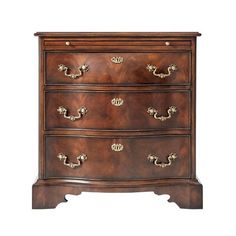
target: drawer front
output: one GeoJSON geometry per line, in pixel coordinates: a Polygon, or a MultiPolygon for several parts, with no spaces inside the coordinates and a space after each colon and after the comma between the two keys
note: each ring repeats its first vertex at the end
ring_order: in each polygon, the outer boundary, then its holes
{"type": "Polygon", "coordinates": [[[165,85],[170,84],[178,84],[182,85],[189,84],[191,76],[190,67],[191,54],[187,52],[179,53],[166,53],[162,52],[154,53],[65,53],[51,52],[46,54],[46,84],[50,85],[53,84],[73,84],[77,85],[82,84],[131,84],[135,83],[148,84],[161,84],[165,85]]]}
{"type": "Polygon", "coordinates": [[[174,92],[158,92],[154,93],[148,92],[144,93],[132,92],[106,92],[102,93],[100,92],[52,91],[50,92],[46,92],[46,97],[45,114],[46,118],[45,129],[81,129],[122,130],[162,129],[186,129],[190,128],[190,91],[174,92]]]}
{"type": "Polygon", "coordinates": [[[44,40],[44,46],[49,49],[60,50],[75,50],[86,49],[91,48],[98,49],[98,47],[106,46],[106,48],[117,49],[123,48],[129,46],[138,46],[137,50],[145,48],[151,48],[149,47],[156,48],[163,50],[191,50],[191,40],[184,39],[178,40],[174,40],[169,38],[163,39],[152,38],[146,39],[148,38],[142,39],[135,37],[135,40],[131,40],[126,38],[109,38],[109,41],[105,38],[101,38],[97,41],[93,39],[79,38],[55,39],[48,38],[44,40]]]}
{"type": "Polygon", "coordinates": [[[94,179],[132,179],[165,178],[182,178],[189,177],[190,171],[190,136],[169,136],[146,138],[121,138],[117,139],[84,137],[72,136],[67,137],[63,136],[46,136],[46,177],[60,177],[94,179]]]}

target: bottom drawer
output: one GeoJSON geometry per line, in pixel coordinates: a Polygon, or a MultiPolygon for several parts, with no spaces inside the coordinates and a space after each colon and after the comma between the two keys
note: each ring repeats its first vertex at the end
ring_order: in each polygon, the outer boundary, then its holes
{"type": "Polygon", "coordinates": [[[98,138],[90,137],[68,136],[46,136],[46,158],[45,162],[46,174],[46,178],[55,177],[87,179],[108,179],[112,180],[131,179],[185,178],[190,176],[190,136],[167,136],[142,138],[138,137],[126,138],[98,138]]]}

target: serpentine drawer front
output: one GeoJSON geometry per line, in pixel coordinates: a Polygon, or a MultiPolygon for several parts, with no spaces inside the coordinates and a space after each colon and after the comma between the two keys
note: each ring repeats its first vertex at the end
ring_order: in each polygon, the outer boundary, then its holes
{"type": "Polygon", "coordinates": [[[46,177],[69,177],[83,179],[110,179],[114,180],[158,178],[189,178],[190,158],[190,140],[188,136],[174,137],[136,138],[95,138],[65,137],[46,136],[46,177]],[[68,166],[69,163],[78,164],[77,157],[82,154],[86,155],[86,160],[78,166],[68,166]],[[160,166],[156,165],[150,157],[155,156],[160,166]],[[65,161],[60,158],[61,153],[67,157],[65,161]],[[171,155],[175,157],[168,160],[171,155]]]}
{"type": "Polygon", "coordinates": [[[61,53],[51,52],[46,54],[46,84],[113,84],[151,83],[152,84],[190,84],[191,74],[189,65],[191,62],[191,55],[189,52],[175,53],[166,53],[162,52],[156,53],[61,53]]]}
{"type": "Polygon", "coordinates": [[[39,172],[38,179],[33,186],[32,208],[54,208],[61,202],[65,201],[65,194],[79,194],[84,191],[113,192],[129,192],[152,191],[157,194],[169,194],[172,201],[182,208],[202,208],[202,186],[196,178],[195,112],[196,108],[196,37],[201,34],[195,32],[171,33],[59,33],[42,32],[34,34],[39,36],[40,62],[39,77],[40,98],[39,103],[39,172]]]}
{"type": "Polygon", "coordinates": [[[46,93],[45,101],[46,129],[62,128],[79,129],[125,129],[129,130],[152,129],[169,129],[173,128],[180,129],[190,129],[190,94],[188,91],[174,92],[161,92],[136,93],[112,92],[97,93],[91,92],[59,91],[51,91],[46,93]],[[82,116],[79,116],[81,107],[85,107],[86,111],[82,116]],[[61,111],[62,107],[67,110],[61,111]]]}

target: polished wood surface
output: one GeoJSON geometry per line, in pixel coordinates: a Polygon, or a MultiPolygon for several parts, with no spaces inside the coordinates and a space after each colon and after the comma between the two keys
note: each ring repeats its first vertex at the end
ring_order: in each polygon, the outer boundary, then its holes
{"type": "Polygon", "coordinates": [[[37,32],[33,35],[37,36],[46,37],[57,37],[61,38],[66,37],[77,37],[81,38],[88,37],[92,38],[97,37],[107,37],[107,39],[109,39],[113,37],[117,38],[122,37],[134,38],[135,40],[139,38],[143,38],[158,37],[158,38],[165,37],[194,37],[202,35],[198,32],[37,32]]]}
{"type": "Polygon", "coordinates": [[[154,179],[161,178],[190,178],[190,136],[181,136],[174,137],[170,136],[143,138],[116,138],[112,139],[106,138],[85,138],[76,136],[69,137],[46,136],[46,177],[67,177],[87,179],[121,180],[143,179],[150,178],[154,179]],[[69,162],[77,163],[76,157],[82,154],[86,154],[88,159],[78,168],[73,168],[65,167],[62,162],[57,157],[58,153],[62,153],[69,157],[69,162]],[[148,155],[151,154],[158,156],[160,162],[168,163],[167,156],[171,153],[176,153],[178,157],[172,162],[171,166],[163,168],[156,166],[147,159],[148,155]],[[123,150],[118,152],[112,150],[111,145],[115,143],[123,145],[123,150]]]}
{"type": "Polygon", "coordinates": [[[112,33],[40,32],[35,34],[39,37],[39,89],[40,93],[39,106],[39,168],[38,179],[33,186],[32,199],[32,207],[36,209],[53,208],[66,199],[65,194],[79,194],[84,191],[109,192],[125,192],[152,191],[158,194],[170,194],[169,201],[173,201],[183,208],[202,208],[202,186],[196,177],[196,100],[196,36],[201,35],[197,32],[149,33],[112,33]],[[82,77],[72,80],[58,70],[58,64],[64,64],[71,68],[70,73],[76,73],[77,67],[84,63],[89,64],[89,71],[84,73],[82,77]],[[58,105],[68,108],[68,115],[76,115],[78,107],[85,106],[88,110],[87,114],[80,119],[72,122],[57,112],[58,105]],[[157,78],[146,69],[147,64],[152,64],[158,66],[158,73],[165,73],[167,67],[171,64],[176,64],[179,69],[164,79],[157,78]],[[163,122],[155,119],[147,113],[147,108],[151,106],[158,110],[160,115],[167,116],[167,108],[173,105],[177,107],[177,112],[169,119],[163,122]],[[88,158],[79,168],[72,169],[65,165],[57,156],[59,152],[64,153],[70,162],[76,163],[76,157],[84,152],[88,158]],[[167,162],[167,156],[174,152],[178,156],[170,166],[163,168],[157,167],[146,158],[150,154],[160,157],[160,162],[167,162]],[[113,64],[110,59],[114,56],[122,56],[124,60],[123,64],[113,64]],[[123,144],[124,149],[119,152],[115,152],[110,148],[113,143],[123,144]],[[112,98],[122,98],[125,103],[117,107],[111,104],[112,98]]]}
{"type": "Polygon", "coordinates": [[[175,39],[171,38],[171,41],[167,38],[152,38],[148,41],[142,38],[138,39],[137,37],[135,41],[129,41],[129,39],[127,38],[110,38],[108,41],[107,38],[102,38],[100,37],[96,40],[88,38],[77,38],[70,37],[66,38],[59,38],[61,39],[53,38],[48,38],[44,40],[44,44],[45,46],[64,47],[69,49],[72,48],[77,48],[82,45],[86,45],[90,44],[100,46],[106,43],[106,45],[113,45],[114,43],[118,46],[122,45],[139,46],[149,46],[147,45],[154,46],[163,46],[166,48],[173,48],[179,46],[184,46],[186,47],[191,46],[191,40],[185,39],[178,40],[177,38],[175,39]]]}
{"type": "Polygon", "coordinates": [[[126,92],[89,92],[67,91],[59,92],[54,90],[50,92],[47,92],[45,97],[46,105],[45,109],[46,119],[45,128],[48,129],[103,129],[118,130],[120,129],[127,130],[160,129],[172,129],[170,128],[186,129],[190,129],[190,94],[188,91],[174,92],[165,91],[152,93],[126,92]],[[68,109],[68,114],[76,115],[79,108],[85,106],[88,111],[81,119],[73,121],[66,119],[56,111],[59,106],[62,106],[68,109]],[[167,111],[170,106],[174,106],[177,108],[177,112],[173,114],[171,118],[165,121],[156,120],[146,112],[150,106],[159,110],[160,115],[168,116],[167,111]],[[123,102],[122,106],[114,106],[111,102],[113,98],[121,98],[123,102]]]}
{"type": "Polygon", "coordinates": [[[34,184],[33,199],[33,209],[55,208],[59,203],[67,201],[65,197],[66,194],[70,194],[79,195],[82,191],[89,192],[133,192],[152,191],[156,194],[160,195],[162,194],[166,194],[170,195],[169,202],[173,202],[177,203],[179,207],[183,208],[192,209],[200,209],[203,207],[202,202],[202,186],[197,179],[159,179],[151,180],[153,179],[145,180],[114,181],[88,180],[66,179],[51,178],[46,180],[40,179],[34,184]]]}
{"type": "Polygon", "coordinates": [[[55,84],[123,84],[127,85],[132,84],[161,84],[165,85],[172,84],[178,84],[185,85],[190,83],[191,78],[190,73],[191,73],[189,65],[191,62],[191,54],[187,52],[177,53],[168,53],[161,52],[157,53],[48,53],[45,55],[46,59],[46,79],[45,83],[48,85],[55,84]],[[58,71],[58,65],[63,64],[71,68],[70,73],[74,74],[78,73],[78,67],[84,64],[89,65],[89,70],[80,77],[75,79],[71,79],[65,76],[63,72],[58,71]],[[171,74],[170,76],[163,79],[155,76],[150,72],[146,68],[148,64],[154,65],[158,68],[157,73],[167,73],[167,69],[170,64],[176,64],[178,69],[171,74]],[[111,60],[112,57],[123,57],[124,62],[120,64],[114,64],[111,60]]]}

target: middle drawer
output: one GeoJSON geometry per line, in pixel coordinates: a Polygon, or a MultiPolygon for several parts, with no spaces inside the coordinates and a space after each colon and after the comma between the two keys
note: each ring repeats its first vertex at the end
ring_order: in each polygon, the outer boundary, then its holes
{"type": "Polygon", "coordinates": [[[133,130],[156,129],[171,129],[175,128],[180,129],[190,129],[190,91],[185,91],[173,92],[169,91],[149,92],[102,92],[60,91],[49,91],[45,93],[45,114],[46,118],[45,127],[46,130],[55,129],[90,129],[113,130],[133,130]]]}

